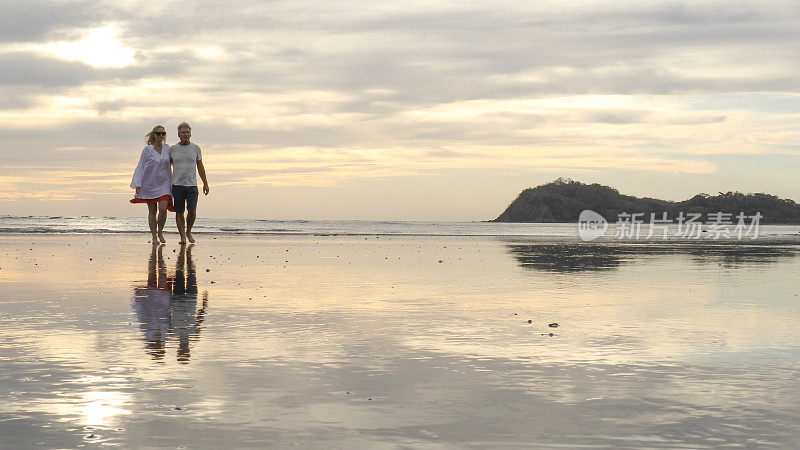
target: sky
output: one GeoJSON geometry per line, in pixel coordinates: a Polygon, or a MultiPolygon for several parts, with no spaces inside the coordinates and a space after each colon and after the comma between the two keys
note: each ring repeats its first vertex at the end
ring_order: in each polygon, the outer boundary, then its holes
{"type": "Polygon", "coordinates": [[[523,189],[565,177],[614,187],[624,194],[682,201],[700,192],[764,192],[800,201],[800,27],[800,2],[792,1],[659,1],[602,0],[465,2],[440,0],[385,2],[353,0],[193,1],[3,0],[0,11],[0,215],[145,216],[145,206],[130,204],[130,180],[144,143],[144,135],[156,125],[166,126],[169,145],[177,142],[177,124],[185,120],[193,126],[192,140],[201,147],[212,193],[200,200],[197,216],[276,219],[485,220],[496,218],[523,189]]]}

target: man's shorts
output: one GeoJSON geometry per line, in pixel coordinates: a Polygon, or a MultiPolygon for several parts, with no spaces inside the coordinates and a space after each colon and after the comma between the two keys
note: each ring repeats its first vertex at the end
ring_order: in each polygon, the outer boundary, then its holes
{"type": "Polygon", "coordinates": [[[177,213],[183,213],[185,208],[191,211],[195,211],[197,207],[198,197],[199,194],[197,186],[192,186],[172,185],[172,194],[174,202],[174,211],[177,213]]]}

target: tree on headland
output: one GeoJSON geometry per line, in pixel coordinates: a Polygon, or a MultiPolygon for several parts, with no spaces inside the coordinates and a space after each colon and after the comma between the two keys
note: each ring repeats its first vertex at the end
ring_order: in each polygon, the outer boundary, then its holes
{"type": "Polygon", "coordinates": [[[709,214],[722,213],[731,214],[733,222],[740,213],[750,216],[761,213],[761,224],[800,224],[800,206],[791,199],[782,199],[776,196],[762,193],[746,194],[739,192],[720,193],[714,196],[704,193],[698,194],[686,201],[674,202],[651,198],[642,198],[620,194],[616,189],[598,184],[586,184],[567,178],[560,178],[550,183],[523,190],[513,202],[493,221],[500,222],[568,223],[577,221],[582,210],[595,211],[611,222],[616,221],[619,214],[626,213],[641,213],[644,221],[649,221],[652,213],[659,219],[666,213],[669,219],[676,220],[679,214],[699,213],[703,221],[709,221],[709,214]]]}

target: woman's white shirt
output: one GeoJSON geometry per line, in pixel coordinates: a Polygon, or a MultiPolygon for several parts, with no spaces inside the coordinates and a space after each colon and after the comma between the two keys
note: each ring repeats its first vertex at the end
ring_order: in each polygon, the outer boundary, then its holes
{"type": "Polygon", "coordinates": [[[143,148],[139,161],[133,175],[130,187],[132,188],[141,187],[140,192],[137,198],[151,199],[160,197],[164,195],[171,194],[171,173],[169,147],[166,143],[162,143],[162,150],[160,154],[155,150],[154,145],[148,145],[143,148]]]}

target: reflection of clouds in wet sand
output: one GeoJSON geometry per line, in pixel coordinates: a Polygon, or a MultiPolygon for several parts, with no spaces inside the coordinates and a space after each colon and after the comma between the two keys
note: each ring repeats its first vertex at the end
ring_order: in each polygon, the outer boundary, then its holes
{"type": "Polygon", "coordinates": [[[163,360],[166,354],[167,343],[172,336],[178,339],[177,361],[188,362],[190,357],[190,342],[198,338],[208,303],[208,293],[204,291],[201,309],[197,310],[197,285],[196,268],[191,256],[191,247],[182,246],[177,261],[174,279],[169,277],[163,255],[163,245],[154,245],[149,260],[148,282],[146,286],[135,287],[133,306],[145,337],[147,352],[156,360],[163,360]]]}
{"type": "MultiPolygon", "coordinates": [[[[718,264],[726,255],[615,253],[622,260],[615,270],[564,272],[523,269],[507,244],[529,244],[513,238],[327,237],[220,237],[188,251],[178,265],[169,246],[161,263],[157,246],[151,258],[151,282],[132,286],[130,278],[146,280],[144,264],[151,248],[136,247],[137,237],[106,235],[87,241],[81,236],[59,236],[33,249],[56,257],[21,263],[17,274],[25,283],[3,285],[5,301],[0,303],[0,347],[8,357],[0,372],[5,397],[0,393],[0,448],[107,446],[124,447],[313,447],[322,442],[332,447],[585,447],[589,448],[767,446],[793,448],[798,435],[798,332],[796,259],[750,253],[732,270],[718,264]],[[214,316],[213,339],[196,340],[203,323],[203,292],[197,293],[197,278],[214,273],[215,284],[202,287],[226,299],[214,316]],[[131,305],[130,295],[147,303],[147,289],[155,290],[169,286],[167,301],[131,305]],[[192,367],[175,362],[182,341],[192,344],[192,367]],[[158,362],[142,350],[149,332],[161,347],[158,362]],[[85,276],[87,258],[108,254],[108,263],[87,266],[96,276],[85,276]],[[34,261],[46,267],[40,272],[31,272],[34,261]],[[134,326],[120,327],[141,312],[134,326]]],[[[14,248],[21,248],[30,238],[11,237],[14,248]]]]}
{"type": "MultiPolygon", "coordinates": [[[[671,243],[667,244],[525,242],[505,240],[496,249],[507,262],[514,261],[520,268],[495,275],[507,281],[486,289],[486,283],[475,284],[460,297],[455,290],[445,297],[463,309],[457,314],[441,311],[427,320],[424,333],[396,333],[405,345],[415,350],[476,358],[506,358],[510,361],[531,360],[545,364],[659,364],[665,361],[712,362],[751,361],[758,358],[769,360],[782,349],[797,347],[796,291],[789,280],[795,279],[797,248],[782,244],[739,245],[732,243],[710,244],[671,243]],[[471,319],[464,321],[459,315],[466,311],[471,319]],[[482,289],[490,294],[481,299],[482,289]],[[559,323],[558,327],[547,327],[552,322],[559,323]]],[[[479,279],[475,276],[462,283],[479,279]]]]}
{"type": "Polygon", "coordinates": [[[716,263],[730,268],[748,264],[759,264],[775,262],[782,258],[790,258],[796,256],[796,250],[786,247],[770,245],[740,245],[727,243],[713,244],[700,243],[692,244],[628,244],[624,243],[602,244],[560,243],[532,243],[528,244],[507,244],[508,249],[522,268],[553,272],[572,272],[613,270],[639,256],[668,255],[687,255],[692,257],[692,261],[698,264],[716,263]]]}

